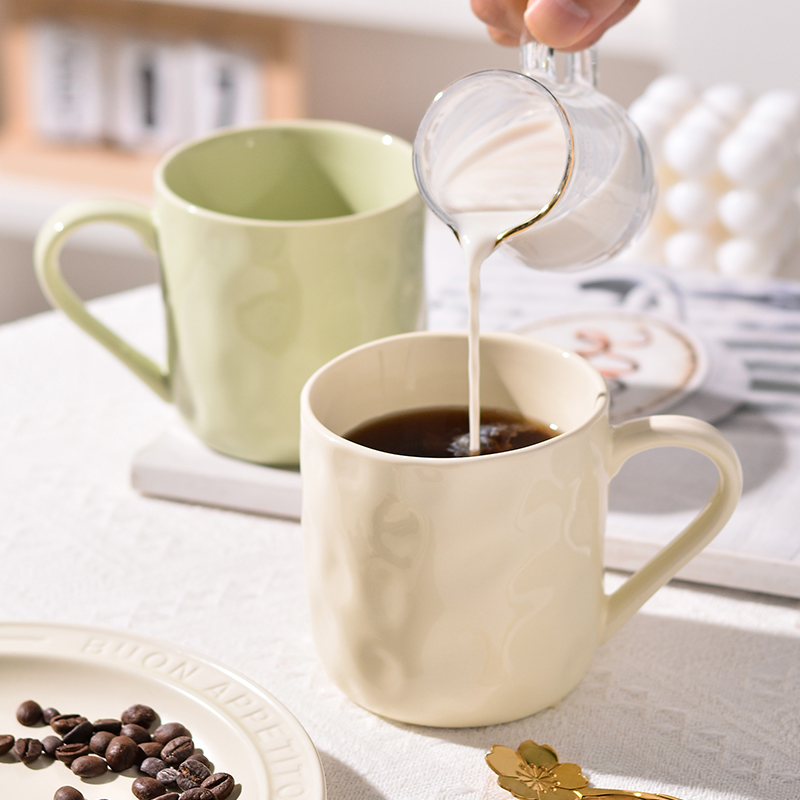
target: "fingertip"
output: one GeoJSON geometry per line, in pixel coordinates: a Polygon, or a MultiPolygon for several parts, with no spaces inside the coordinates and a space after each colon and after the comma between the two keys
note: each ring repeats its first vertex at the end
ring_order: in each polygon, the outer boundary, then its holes
{"type": "Polygon", "coordinates": [[[502,44],[519,44],[519,39],[522,29],[522,18],[526,5],[526,0],[469,0],[472,10],[476,17],[486,25],[491,37],[502,44]]]}
{"type": "Polygon", "coordinates": [[[603,35],[605,28],[598,27],[591,30],[587,35],[578,37],[575,41],[568,45],[560,46],[558,48],[561,52],[568,53],[578,52],[586,49],[597,43],[603,35]]]}
{"type": "Polygon", "coordinates": [[[514,36],[491,26],[487,26],[487,30],[490,37],[495,43],[505,46],[513,46],[515,47],[519,45],[519,36],[514,36]]]}
{"type": "Polygon", "coordinates": [[[585,37],[591,25],[591,13],[573,0],[534,0],[529,5],[524,15],[525,24],[533,37],[538,41],[553,48],[566,49],[585,37]]]}

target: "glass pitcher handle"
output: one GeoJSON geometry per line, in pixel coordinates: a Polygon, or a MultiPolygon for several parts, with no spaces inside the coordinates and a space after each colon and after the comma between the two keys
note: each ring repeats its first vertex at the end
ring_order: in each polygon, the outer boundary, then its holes
{"type": "MultiPolygon", "coordinates": [[[[555,55],[554,49],[535,40],[528,30],[524,27],[520,43],[520,56],[521,72],[527,76],[544,75],[553,81],[557,81],[555,55]]],[[[596,89],[597,81],[597,49],[593,44],[590,48],[572,53],[563,54],[565,58],[565,67],[564,82],[568,84],[579,83],[596,89]]]]}
{"type": "Polygon", "coordinates": [[[520,65],[522,73],[531,77],[542,74],[556,82],[556,70],[554,49],[539,42],[532,36],[525,26],[520,41],[520,65]]]}

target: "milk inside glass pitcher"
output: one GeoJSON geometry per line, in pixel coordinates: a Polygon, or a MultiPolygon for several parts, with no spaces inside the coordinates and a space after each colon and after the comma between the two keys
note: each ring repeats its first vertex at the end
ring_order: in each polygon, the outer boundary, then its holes
{"type": "Polygon", "coordinates": [[[488,252],[502,244],[508,253],[528,266],[543,269],[579,268],[602,262],[625,246],[643,229],[652,212],[655,196],[652,162],[643,138],[622,107],[596,90],[596,50],[592,49],[565,56],[563,80],[557,81],[555,51],[531,40],[521,45],[521,72],[490,70],[472,74],[455,82],[437,96],[421,122],[414,143],[414,170],[425,203],[454,230],[464,246],[481,241],[488,252]]]}

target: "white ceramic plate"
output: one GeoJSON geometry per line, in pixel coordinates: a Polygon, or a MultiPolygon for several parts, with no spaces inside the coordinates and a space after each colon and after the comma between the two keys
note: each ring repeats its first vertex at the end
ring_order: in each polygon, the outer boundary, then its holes
{"type": "MultiPolygon", "coordinates": [[[[90,719],[117,717],[131,704],[143,703],[155,708],[163,721],[180,721],[189,728],[196,743],[218,770],[230,773],[238,782],[232,800],[274,800],[278,798],[325,800],[323,771],[316,749],[302,726],[286,708],[262,688],[225,667],[190,652],[135,635],[86,627],[4,622],[0,624],[0,734],[9,733],[17,737],[42,738],[52,732],[49,726],[25,727],[16,722],[15,710],[22,701],[32,699],[65,713],[79,713],[90,719]]],[[[8,754],[0,757],[0,797],[51,799],[58,786],[72,785],[80,789],[88,800],[132,800],[131,785],[136,770],[82,781],[62,763],[43,757],[27,767],[8,754]]]]}

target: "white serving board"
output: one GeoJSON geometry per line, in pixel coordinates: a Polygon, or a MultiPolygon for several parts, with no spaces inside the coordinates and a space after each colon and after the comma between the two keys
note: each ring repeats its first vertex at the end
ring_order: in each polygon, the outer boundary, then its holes
{"type": "Polygon", "coordinates": [[[272,468],[237,460],[220,454],[210,449],[193,436],[177,419],[165,432],[138,452],[133,459],[131,474],[132,485],[143,494],[187,502],[285,518],[299,519],[301,498],[300,473],[296,470],[272,468]]]}

